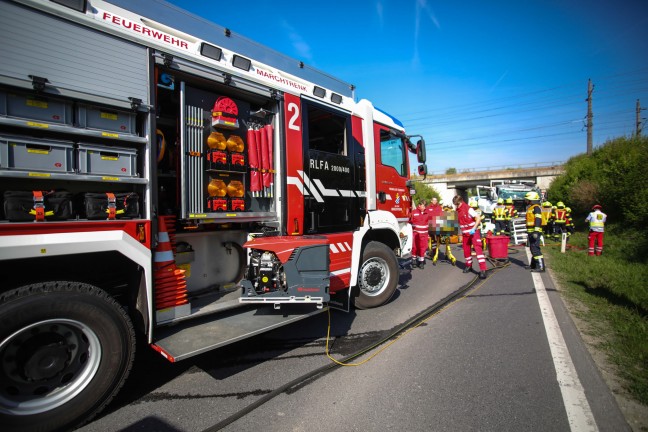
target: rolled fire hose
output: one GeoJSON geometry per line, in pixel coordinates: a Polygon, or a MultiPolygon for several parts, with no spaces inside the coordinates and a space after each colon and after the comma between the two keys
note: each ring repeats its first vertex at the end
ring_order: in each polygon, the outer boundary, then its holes
{"type": "Polygon", "coordinates": [[[259,164],[257,144],[257,136],[253,128],[249,128],[247,132],[248,150],[248,158],[250,169],[250,192],[257,192],[261,190],[261,179],[258,172],[259,164]]]}

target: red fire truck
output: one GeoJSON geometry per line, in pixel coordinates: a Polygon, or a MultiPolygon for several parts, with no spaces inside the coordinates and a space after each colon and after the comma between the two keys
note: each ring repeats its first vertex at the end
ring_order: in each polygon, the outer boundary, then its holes
{"type": "Polygon", "coordinates": [[[407,135],[401,123],[365,100],[355,101],[354,87],[159,0],[0,0],[0,275],[0,424],[3,430],[45,430],[74,428],[100,411],[119,390],[131,369],[137,338],[173,362],[236,342],[334,307],[372,308],[386,303],[398,287],[399,259],[407,259],[411,250],[409,153],[416,154],[420,173],[426,173],[424,139],[407,135]]]}

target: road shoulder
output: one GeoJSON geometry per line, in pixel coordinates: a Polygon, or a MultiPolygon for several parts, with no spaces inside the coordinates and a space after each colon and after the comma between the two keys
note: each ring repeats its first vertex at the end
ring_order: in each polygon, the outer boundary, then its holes
{"type": "Polygon", "coordinates": [[[578,332],[590,356],[597,368],[600,375],[614,397],[617,405],[633,432],[648,432],[648,407],[641,404],[632,399],[624,387],[615,365],[608,361],[606,353],[600,348],[602,342],[591,329],[589,324],[579,317],[579,312],[588,306],[564,294],[564,290],[549,267],[547,274],[558,294],[565,309],[568,313],[575,328],[578,332]]]}

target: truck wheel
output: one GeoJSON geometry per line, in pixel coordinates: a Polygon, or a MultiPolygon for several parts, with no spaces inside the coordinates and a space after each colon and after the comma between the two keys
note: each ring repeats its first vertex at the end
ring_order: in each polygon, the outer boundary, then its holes
{"type": "Polygon", "coordinates": [[[0,294],[0,421],[3,431],[48,431],[78,427],[105,407],[121,387],[132,366],[135,349],[135,335],[131,321],[121,306],[104,291],[85,283],[57,281],[33,284],[0,294]]]}
{"type": "Polygon", "coordinates": [[[366,309],[380,306],[387,302],[392,296],[396,290],[399,276],[398,265],[397,259],[393,251],[383,243],[372,241],[365,246],[362,257],[362,263],[358,275],[357,293],[355,297],[355,306],[359,309],[366,309]]]}

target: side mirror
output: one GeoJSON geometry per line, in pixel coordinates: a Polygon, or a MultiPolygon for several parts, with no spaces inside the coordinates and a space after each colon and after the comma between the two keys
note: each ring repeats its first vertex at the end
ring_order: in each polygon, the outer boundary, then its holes
{"type": "Polygon", "coordinates": [[[417,159],[419,163],[424,164],[426,161],[426,154],[425,141],[423,138],[419,138],[421,139],[417,142],[416,149],[417,159]]]}
{"type": "Polygon", "coordinates": [[[425,178],[428,172],[427,170],[427,166],[424,164],[418,166],[418,175],[423,176],[421,177],[425,178]]]}

